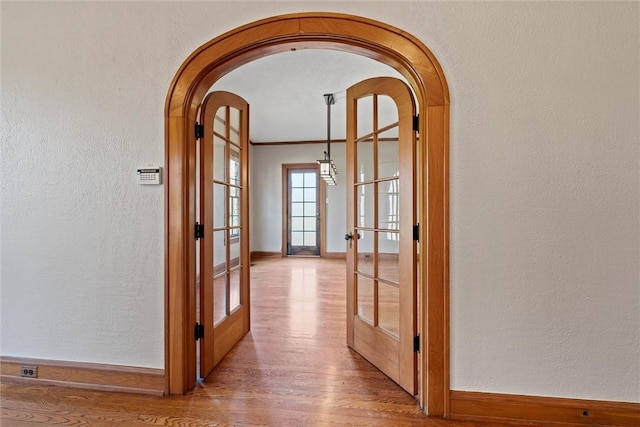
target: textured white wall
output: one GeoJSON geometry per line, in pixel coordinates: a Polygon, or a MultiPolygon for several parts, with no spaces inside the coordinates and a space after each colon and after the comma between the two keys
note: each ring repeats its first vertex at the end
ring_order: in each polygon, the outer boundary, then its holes
{"type": "Polygon", "coordinates": [[[640,304],[639,3],[581,2],[403,2],[255,2],[249,6],[243,2],[2,3],[2,23],[1,330],[0,352],[5,355],[163,367],[163,187],[136,186],[133,171],[139,165],[163,163],[163,107],[167,89],[180,64],[195,48],[225,31],[260,18],[290,12],[321,9],[363,15],[402,28],[427,44],[441,62],[451,90],[451,207],[452,389],[634,401],[640,401],[640,304]]]}
{"type": "MultiPolygon", "coordinates": [[[[314,163],[316,159],[322,158],[326,146],[321,144],[302,144],[290,146],[267,146],[253,145],[250,152],[251,160],[250,186],[251,190],[251,251],[281,252],[282,248],[282,164],[303,163],[314,163]]],[[[345,144],[331,144],[331,151],[332,157],[338,169],[337,186],[326,186],[326,196],[329,202],[326,206],[326,252],[345,252],[344,234],[346,230],[346,215],[345,170],[346,161],[345,156],[345,144]]]]}

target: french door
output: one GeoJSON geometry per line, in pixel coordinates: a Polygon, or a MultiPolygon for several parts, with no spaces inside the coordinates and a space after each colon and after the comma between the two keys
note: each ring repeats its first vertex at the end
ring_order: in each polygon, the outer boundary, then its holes
{"type": "Polygon", "coordinates": [[[417,394],[417,358],[413,345],[417,330],[416,243],[413,238],[415,219],[414,161],[416,146],[416,135],[413,129],[415,105],[410,89],[401,80],[382,76],[361,82],[347,89],[347,227],[347,341],[350,346],[411,394],[417,394]]]}
{"type": "Polygon", "coordinates": [[[201,140],[201,216],[204,232],[201,242],[200,322],[204,327],[204,336],[200,342],[200,376],[205,378],[218,363],[249,330],[250,316],[249,291],[248,166],[248,134],[249,106],[245,100],[230,92],[212,92],[205,98],[201,110],[201,121],[204,127],[204,134],[201,140]]]}
{"type": "Polygon", "coordinates": [[[286,244],[286,255],[297,255],[320,256],[320,220],[321,214],[320,195],[321,191],[318,164],[296,167],[285,167],[286,173],[286,215],[287,219],[286,228],[287,237],[286,244]]]}

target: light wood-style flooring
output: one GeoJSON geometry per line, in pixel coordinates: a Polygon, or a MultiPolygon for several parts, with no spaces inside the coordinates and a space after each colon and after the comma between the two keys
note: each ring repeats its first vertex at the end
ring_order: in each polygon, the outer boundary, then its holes
{"type": "Polygon", "coordinates": [[[356,353],[347,348],[345,334],[345,261],[314,258],[259,259],[252,268],[252,330],[206,379],[185,396],[159,397],[7,383],[1,384],[1,427],[38,425],[93,426],[205,426],[229,425],[244,426],[325,426],[330,425],[397,426],[410,425],[466,427],[513,426],[518,424],[477,423],[431,419],[422,415],[414,397],[408,394],[356,353]]]}

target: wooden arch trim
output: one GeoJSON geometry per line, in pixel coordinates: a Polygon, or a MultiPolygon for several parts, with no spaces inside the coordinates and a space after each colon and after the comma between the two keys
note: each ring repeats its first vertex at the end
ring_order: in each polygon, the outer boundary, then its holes
{"type": "Polygon", "coordinates": [[[166,394],[181,394],[193,388],[196,373],[194,336],[196,293],[195,253],[196,249],[193,231],[195,221],[196,143],[193,130],[201,101],[216,80],[238,67],[261,57],[294,49],[330,49],[359,54],[389,65],[399,71],[407,80],[416,94],[420,115],[417,183],[419,192],[420,248],[420,328],[422,337],[419,360],[419,377],[420,402],[428,415],[447,416],[449,412],[449,169],[448,161],[449,117],[449,91],[442,69],[429,49],[416,38],[394,27],[362,17],[331,13],[301,13],[273,17],[245,25],[215,38],[199,48],[188,57],[176,74],[169,89],[165,106],[166,190],[165,269],[165,360],[166,394]]]}

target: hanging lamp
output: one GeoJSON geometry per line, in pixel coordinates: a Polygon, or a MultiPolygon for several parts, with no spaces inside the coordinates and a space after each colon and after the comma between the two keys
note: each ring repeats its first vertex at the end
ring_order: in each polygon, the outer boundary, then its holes
{"type": "Polygon", "coordinates": [[[331,143],[331,105],[335,104],[334,94],[324,94],[325,102],[327,106],[327,149],[324,153],[325,157],[323,160],[316,160],[320,166],[320,177],[329,185],[336,186],[336,181],[335,177],[337,174],[337,169],[331,157],[330,145],[331,143]]]}

